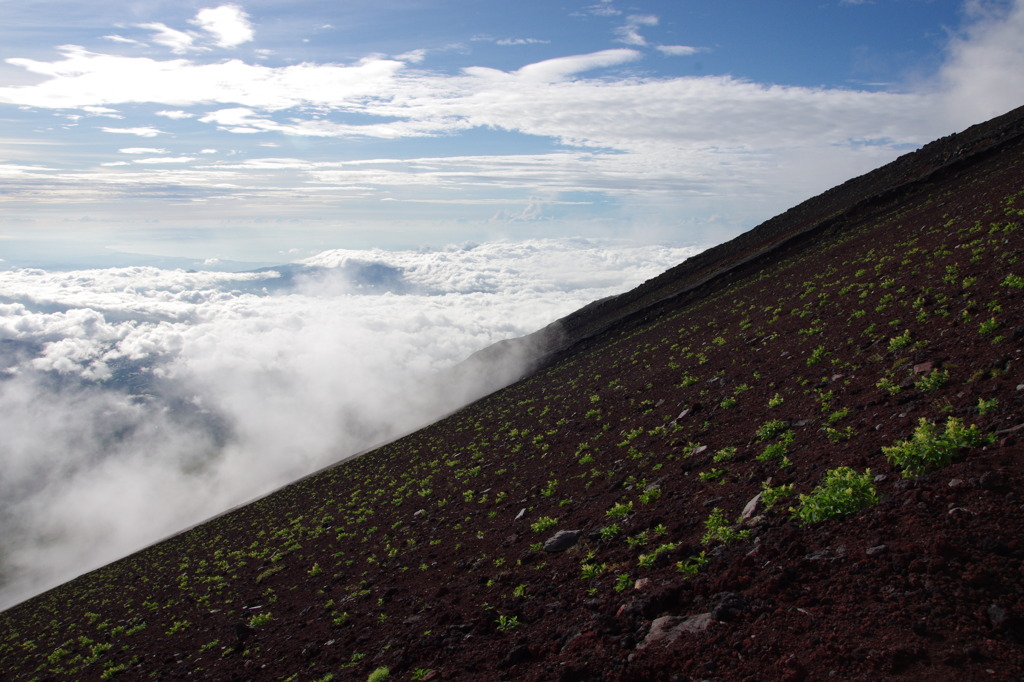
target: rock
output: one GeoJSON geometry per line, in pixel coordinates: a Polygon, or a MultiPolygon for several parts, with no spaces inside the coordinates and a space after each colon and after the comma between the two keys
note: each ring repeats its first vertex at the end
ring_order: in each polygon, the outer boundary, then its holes
{"type": "Polygon", "coordinates": [[[707,612],[683,618],[674,616],[663,616],[652,621],[651,627],[646,637],[636,648],[640,650],[652,645],[658,644],[667,645],[672,643],[684,634],[701,632],[707,629],[714,621],[711,613],[707,612]]]}
{"type": "Polygon", "coordinates": [[[741,517],[744,519],[749,519],[754,516],[759,512],[760,512],[763,506],[761,501],[762,499],[763,493],[759,493],[747,502],[741,513],[741,517]]]}
{"type": "Polygon", "coordinates": [[[991,604],[986,610],[986,615],[992,626],[997,628],[1004,624],[1008,618],[1007,610],[996,604],[991,604]]]}
{"type": "Polygon", "coordinates": [[[930,372],[933,368],[935,363],[928,361],[930,362],[925,362],[914,365],[913,372],[915,375],[930,372]]]}
{"type": "Polygon", "coordinates": [[[515,518],[514,520],[517,521],[521,520],[525,515],[527,510],[526,508],[522,508],[515,518]]]}
{"type": "Polygon", "coordinates": [[[1000,471],[990,470],[983,474],[979,480],[979,487],[985,490],[997,490],[1005,486],[1005,477],[1000,471]]]}
{"type": "Polygon", "coordinates": [[[723,593],[715,597],[715,605],[710,612],[712,619],[716,621],[729,622],[749,611],[749,606],[745,598],[738,594],[732,593],[723,593]]]}
{"type": "Polygon", "coordinates": [[[958,478],[952,478],[948,483],[949,488],[957,488],[961,487],[965,485],[965,480],[958,478]]]}
{"type": "Polygon", "coordinates": [[[582,534],[582,530],[561,530],[546,540],[543,546],[543,551],[551,553],[562,552],[574,546],[578,541],[582,534]]]}
{"type": "Polygon", "coordinates": [[[496,666],[500,669],[515,666],[525,662],[532,658],[532,654],[527,646],[518,646],[510,651],[496,666]]]}
{"type": "Polygon", "coordinates": [[[882,555],[887,551],[887,547],[885,544],[881,544],[869,548],[866,550],[866,554],[873,557],[882,555]]]}

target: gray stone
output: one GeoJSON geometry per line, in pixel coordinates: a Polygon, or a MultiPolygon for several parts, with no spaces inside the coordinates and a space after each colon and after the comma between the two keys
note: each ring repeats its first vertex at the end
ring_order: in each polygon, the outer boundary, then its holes
{"type": "Polygon", "coordinates": [[[763,507],[761,500],[762,500],[763,493],[759,493],[747,502],[741,513],[741,517],[745,519],[749,519],[757,514],[763,507]]]}
{"type": "Polygon", "coordinates": [[[578,541],[582,533],[582,530],[561,530],[546,540],[543,546],[543,551],[551,553],[562,552],[574,546],[578,541]]]}
{"type": "Polygon", "coordinates": [[[645,639],[637,646],[638,650],[657,644],[669,645],[685,633],[696,633],[706,630],[714,621],[712,614],[708,612],[694,615],[684,618],[673,616],[663,616],[652,621],[651,627],[645,639]]]}
{"type": "Polygon", "coordinates": [[[884,554],[887,550],[887,546],[883,544],[871,547],[866,550],[866,554],[873,557],[878,556],[884,554]]]}

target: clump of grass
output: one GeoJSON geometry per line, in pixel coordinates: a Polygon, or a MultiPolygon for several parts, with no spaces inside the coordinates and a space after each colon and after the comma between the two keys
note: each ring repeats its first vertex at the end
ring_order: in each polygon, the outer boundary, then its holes
{"type": "Polygon", "coordinates": [[[869,470],[859,474],[849,467],[841,466],[827,472],[822,483],[807,495],[800,495],[798,505],[792,510],[794,518],[805,524],[846,516],[862,509],[872,506],[878,502],[878,494],[869,470]]]}
{"type": "Polygon", "coordinates": [[[995,436],[982,434],[980,428],[975,425],[965,426],[962,421],[955,417],[950,417],[943,428],[922,417],[911,439],[898,442],[891,446],[883,446],[882,450],[888,461],[901,470],[904,477],[912,477],[947,466],[954,461],[962,449],[992,443],[995,436]]]}

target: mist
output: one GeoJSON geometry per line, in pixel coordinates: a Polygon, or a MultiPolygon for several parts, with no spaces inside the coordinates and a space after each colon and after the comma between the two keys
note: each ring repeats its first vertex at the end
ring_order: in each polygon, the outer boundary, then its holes
{"type": "Polygon", "coordinates": [[[36,269],[0,271],[0,433],[0,608],[4,608],[346,457],[424,425],[519,376],[526,358],[506,356],[503,363],[455,373],[444,371],[492,343],[530,333],[596,299],[624,291],[699,252],[699,247],[632,246],[608,241],[563,239],[497,243],[419,251],[329,251],[302,262],[246,273],[202,272],[135,267],[58,272],[36,269]]]}

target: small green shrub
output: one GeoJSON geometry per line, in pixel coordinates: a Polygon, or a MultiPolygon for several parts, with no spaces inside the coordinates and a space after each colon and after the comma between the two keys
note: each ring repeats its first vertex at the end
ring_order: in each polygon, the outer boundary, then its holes
{"type": "Polygon", "coordinates": [[[624,503],[619,503],[615,505],[606,512],[606,516],[610,518],[623,518],[632,513],[633,506],[633,502],[628,502],[624,503]]]}
{"type": "Polygon", "coordinates": [[[757,440],[762,441],[769,440],[785,432],[787,425],[785,421],[776,419],[765,422],[756,431],[756,436],[757,440]]]}
{"type": "Polygon", "coordinates": [[[502,632],[510,632],[516,629],[520,624],[517,616],[511,616],[499,615],[496,621],[498,630],[502,632]]]}
{"type": "Polygon", "coordinates": [[[619,525],[614,523],[599,529],[599,536],[604,540],[610,540],[620,534],[622,530],[619,525]]]}
{"type": "Polygon", "coordinates": [[[766,508],[770,508],[782,498],[790,496],[794,494],[794,487],[792,483],[788,484],[781,484],[777,486],[770,486],[767,481],[763,481],[761,486],[762,494],[761,500],[766,508]]]}
{"type": "Polygon", "coordinates": [[[915,387],[924,392],[930,392],[936,390],[946,383],[949,376],[947,371],[936,369],[923,377],[915,383],[915,387]]]}
{"type": "Polygon", "coordinates": [[[272,620],[272,615],[270,611],[255,614],[249,619],[248,624],[251,627],[261,627],[269,624],[272,620]]]}
{"type": "Polygon", "coordinates": [[[848,515],[877,503],[878,494],[869,469],[862,474],[856,473],[853,469],[843,466],[828,471],[822,483],[808,495],[800,495],[798,504],[793,510],[793,516],[804,524],[812,523],[848,515]]]}
{"type": "Polygon", "coordinates": [[[1019,289],[1024,289],[1024,277],[1012,274],[1010,274],[1002,281],[1001,285],[1019,289]]]}
{"type": "Polygon", "coordinates": [[[559,519],[546,516],[542,516],[530,526],[532,531],[535,533],[542,533],[552,528],[557,525],[559,519]]]}
{"type": "Polygon", "coordinates": [[[806,361],[807,366],[812,366],[822,361],[827,354],[826,349],[824,345],[821,345],[812,350],[806,361]]]}
{"type": "Polygon", "coordinates": [[[998,398],[993,398],[986,400],[979,397],[977,408],[980,414],[984,415],[998,408],[999,402],[998,398]]]}
{"type": "Polygon", "coordinates": [[[901,470],[904,477],[911,477],[947,466],[954,461],[961,449],[991,443],[994,439],[993,435],[984,436],[976,425],[966,426],[956,417],[950,417],[943,428],[922,417],[910,440],[901,441],[891,446],[883,446],[882,450],[888,461],[901,470]]]}
{"type": "Polygon", "coordinates": [[[715,541],[719,541],[725,544],[738,540],[744,540],[750,537],[750,530],[733,530],[726,519],[722,510],[715,507],[705,522],[705,534],[702,536],[701,543],[705,545],[709,544],[715,541]]]}
{"type": "Polygon", "coordinates": [[[367,679],[367,682],[381,682],[389,677],[390,673],[390,669],[386,666],[382,666],[371,672],[367,679]]]}
{"type": "Polygon", "coordinates": [[[899,336],[891,338],[888,343],[888,351],[895,351],[903,349],[911,344],[912,340],[909,330],[905,330],[904,333],[899,336]]]}
{"type": "Polygon", "coordinates": [[[703,565],[708,561],[705,550],[698,555],[692,556],[685,560],[676,563],[676,570],[687,577],[695,576],[703,565]]]}

